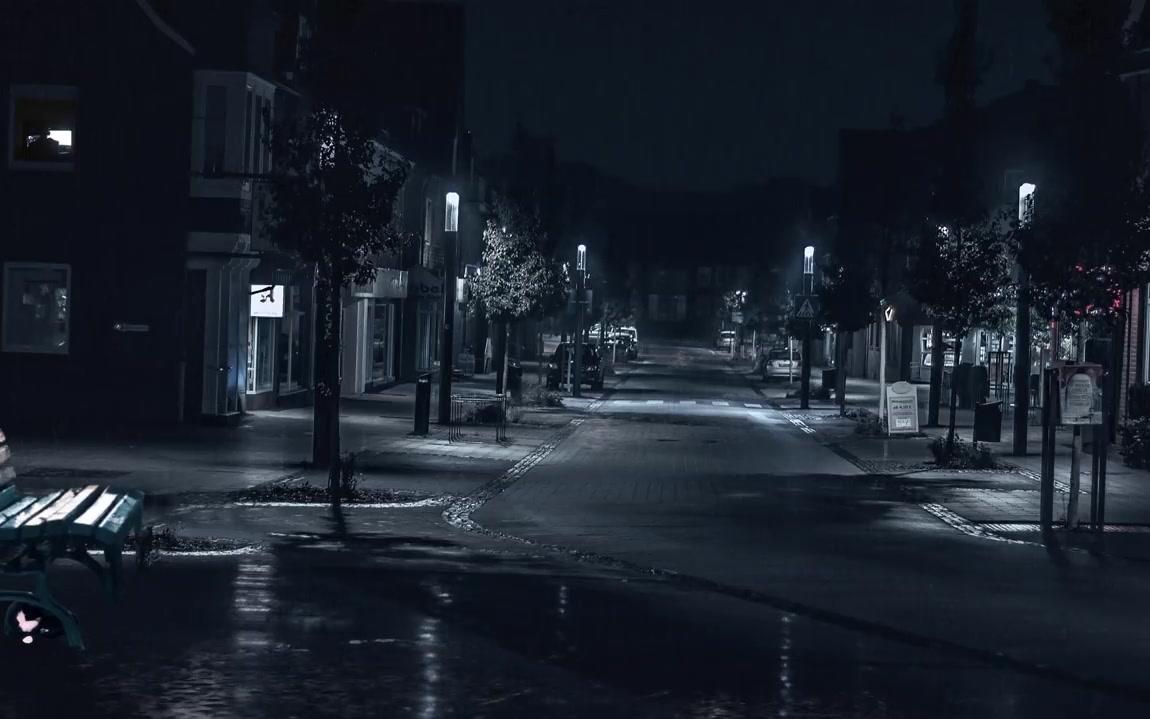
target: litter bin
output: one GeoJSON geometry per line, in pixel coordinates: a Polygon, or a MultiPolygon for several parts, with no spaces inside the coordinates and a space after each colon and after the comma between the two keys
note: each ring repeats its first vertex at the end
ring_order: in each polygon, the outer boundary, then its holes
{"type": "Polygon", "coordinates": [[[517,360],[509,360],[507,371],[507,390],[513,397],[517,398],[521,397],[522,391],[522,377],[523,373],[522,364],[517,360]]]}
{"type": "Polygon", "coordinates": [[[1001,442],[1002,418],[1002,400],[975,404],[974,437],[974,441],[1001,442]]]}
{"type": "Polygon", "coordinates": [[[828,394],[837,387],[837,368],[828,368],[822,370],[822,387],[828,394]]]}
{"type": "Polygon", "coordinates": [[[427,435],[429,430],[431,387],[431,374],[424,374],[417,378],[415,399],[414,418],[414,435],[427,435]]]}

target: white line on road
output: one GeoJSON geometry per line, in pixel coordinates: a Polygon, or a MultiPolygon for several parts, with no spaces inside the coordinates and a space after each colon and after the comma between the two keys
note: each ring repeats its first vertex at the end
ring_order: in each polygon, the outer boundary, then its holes
{"type": "Polygon", "coordinates": [[[748,408],[762,409],[763,405],[755,403],[745,403],[744,406],[748,408]]]}
{"type": "Polygon", "coordinates": [[[712,405],[717,406],[730,406],[730,403],[726,401],[712,401],[712,405]]]}
{"type": "Polygon", "coordinates": [[[653,399],[651,400],[647,400],[646,403],[649,404],[661,404],[665,401],[663,400],[657,400],[653,399]]]}
{"type": "Polygon", "coordinates": [[[1014,544],[1033,544],[1030,542],[1006,538],[971,523],[964,518],[943,506],[935,503],[921,505],[922,509],[952,527],[967,535],[978,538],[1014,544]]]}

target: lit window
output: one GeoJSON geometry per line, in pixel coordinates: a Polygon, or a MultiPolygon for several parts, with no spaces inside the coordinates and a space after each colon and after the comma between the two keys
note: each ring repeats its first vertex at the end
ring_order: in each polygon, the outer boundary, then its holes
{"type": "Polygon", "coordinates": [[[67,354],[69,350],[69,328],[71,301],[70,290],[70,269],[69,265],[33,263],[4,263],[3,308],[3,350],[9,352],[67,354]]]}
{"type": "Polygon", "coordinates": [[[11,112],[10,163],[13,167],[48,168],[68,169],[73,165],[76,150],[74,138],[77,108],[75,88],[59,87],[21,86],[12,87],[10,114],[11,112]]]}

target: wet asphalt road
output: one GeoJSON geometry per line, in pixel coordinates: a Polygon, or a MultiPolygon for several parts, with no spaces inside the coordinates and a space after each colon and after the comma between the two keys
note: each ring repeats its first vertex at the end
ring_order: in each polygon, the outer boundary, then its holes
{"type": "MultiPolygon", "coordinates": [[[[738,414],[732,406],[704,406],[701,401],[754,402],[756,396],[713,355],[700,349],[654,353],[602,408],[603,420],[593,419],[475,517],[492,528],[630,561],[622,566],[457,530],[443,522],[437,509],[404,510],[348,526],[348,533],[279,538],[270,551],[243,556],[164,559],[144,575],[131,575],[123,599],[108,605],[82,570],[63,569],[55,574],[58,595],[81,617],[90,651],[78,656],[54,641],[0,644],[0,717],[1052,717],[1140,717],[1150,715],[1136,684],[1093,686],[1082,674],[1047,672],[1036,662],[1013,663],[932,640],[914,606],[942,631],[952,624],[967,632],[971,614],[1006,610],[993,603],[956,610],[989,585],[940,603],[965,558],[989,563],[1000,559],[893,504],[895,499],[852,483],[857,472],[767,411],[738,414]],[[936,566],[897,549],[912,539],[926,553],[972,552],[936,566]],[[759,527],[761,502],[786,498],[770,532],[759,527]],[[866,613],[878,605],[906,613],[906,621],[873,622],[866,613]],[[601,481],[580,484],[561,470],[577,464],[601,481]],[[686,579],[644,572],[647,566],[684,571],[686,579]],[[689,410],[656,404],[667,399],[698,401],[689,410]],[[641,411],[613,400],[653,401],[641,411]],[[643,464],[655,468],[657,477],[640,477],[643,464]]],[[[1115,651],[1125,675],[1136,674],[1146,624],[1138,577],[1112,578],[1110,586],[1132,593],[1128,641],[1115,651]]],[[[1069,656],[1074,653],[1058,634],[1037,638],[1037,647],[1069,656]]],[[[1061,593],[1092,599],[1063,572],[1061,593]]],[[[1034,605],[1025,611],[1043,617],[1075,605],[1034,605]]],[[[981,634],[1010,633],[990,621],[981,634]]]]}

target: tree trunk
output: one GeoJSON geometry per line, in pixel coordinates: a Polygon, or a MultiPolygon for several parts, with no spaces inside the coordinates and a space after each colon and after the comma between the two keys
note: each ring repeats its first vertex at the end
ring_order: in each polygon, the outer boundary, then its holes
{"type": "MultiPolygon", "coordinates": [[[[957,383],[953,374],[951,384],[949,416],[947,439],[947,457],[952,456],[955,442],[957,399],[957,383]]],[[[958,359],[961,355],[963,341],[962,337],[956,337],[955,344],[956,370],[957,369],[958,359]]]]}
{"type": "Polygon", "coordinates": [[[940,325],[936,322],[932,327],[932,345],[927,427],[938,427],[941,401],[942,380],[944,371],[945,353],[943,343],[943,333],[940,325]]]}
{"type": "Polygon", "coordinates": [[[507,354],[507,324],[504,320],[494,324],[495,334],[495,355],[494,360],[496,371],[496,394],[504,394],[505,378],[505,373],[507,354]]]}
{"type": "Polygon", "coordinates": [[[337,463],[340,450],[339,426],[340,358],[341,310],[338,285],[330,276],[322,277],[317,285],[316,308],[320,325],[315,348],[315,359],[316,383],[313,401],[313,466],[327,469],[337,463]]]}
{"type": "Polygon", "coordinates": [[[836,397],[840,410],[840,415],[845,415],[846,403],[845,399],[846,391],[846,368],[848,353],[848,345],[850,333],[839,331],[836,342],[836,358],[835,362],[836,366],[836,388],[835,386],[836,397]]]}
{"type": "Polygon", "coordinates": [[[913,322],[898,322],[900,332],[899,377],[900,381],[911,382],[911,368],[915,342],[914,333],[914,326],[913,322]]]}

